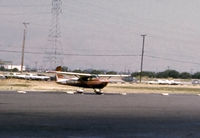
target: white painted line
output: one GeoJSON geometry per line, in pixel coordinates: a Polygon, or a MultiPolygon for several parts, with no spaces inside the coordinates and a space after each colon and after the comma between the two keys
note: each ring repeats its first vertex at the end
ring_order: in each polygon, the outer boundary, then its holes
{"type": "Polygon", "coordinates": [[[162,93],[163,96],[168,96],[170,94],[166,93],[162,93]]]}
{"type": "Polygon", "coordinates": [[[127,93],[121,93],[121,95],[127,95],[127,93]]]}
{"type": "Polygon", "coordinates": [[[27,92],[23,91],[17,91],[18,93],[25,94],[27,92]]]}
{"type": "Polygon", "coordinates": [[[72,91],[68,91],[65,93],[70,94],[74,94],[74,92],[72,91]]]}
{"type": "Polygon", "coordinates": [[[197,94],[197,96],[200,96],[200,94],[197,94]]]}

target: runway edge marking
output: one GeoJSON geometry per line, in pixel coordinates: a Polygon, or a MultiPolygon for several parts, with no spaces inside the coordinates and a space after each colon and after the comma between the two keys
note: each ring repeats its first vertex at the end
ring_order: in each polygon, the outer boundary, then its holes
{"type": "Polygon", "coordinates": [[[169,93],[162,93],[163,96],[169,96],[169,93]]]}
{"type": "Polygon", "coordinates": [[[25,91],[17,91],[17,93],[24,94],[28,92],[25,91]]]}
{"type": "Polygon", "coordinates": [[[74,94],[76,92],[70,91],[65,92],[68,94],[74,94]]]}

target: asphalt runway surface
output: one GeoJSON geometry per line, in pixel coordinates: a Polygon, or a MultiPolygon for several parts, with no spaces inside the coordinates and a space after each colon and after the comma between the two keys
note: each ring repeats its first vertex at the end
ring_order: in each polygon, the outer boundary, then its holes
{"type": "Polygon", "coordinates": [[[173,137],[177,138],[192,137],[190,138],[200,137],[200,96],[194,95],[172,95],[164,96],[160,94],[129,94],[125,95],[115,94],[106,94],[102,95],[88,94],[78,94],[72,95],[60,92],[59,93],[47,92],[29,92],[25,93],[9,92],[0,92],[0,137],[4,138],[9,137],[19,138],[28,137],[46,137],[50,138],[59,137],[85,138],[90,137],[98,138],[111,137],[120,137],[128,138],[126,137],[151,138],[160,137],[164,138],[173,137]]]}

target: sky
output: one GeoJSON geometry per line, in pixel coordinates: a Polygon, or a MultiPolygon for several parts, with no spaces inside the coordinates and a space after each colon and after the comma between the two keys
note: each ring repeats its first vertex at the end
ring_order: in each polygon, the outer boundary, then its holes
{"type": "MultiPolygon", "coordinates": [[[[120,0],[62,0],[62,12],[59,16],[59,21],[61,33],[61,46],[57,49],[62,49],[63,64],[71,69],[89,69],[87,68],[121,71],[139,71],[140,69],[142,42],[141,34],[146,34],[145,41],[144,63],[143,70],[150,71],[162,71],[168,69],[174,69],[182,72],[186,71],[191,73],[200,71],[200,37],[200,1],[198,0],[120,0]]],[[[0,28],[0,60],[11,61],[15,64],[21,64],[21,52],[24,25],[21,23],[26,22],[30,23],[27,28],[27,33],[25,49],[25,65],[30,67],[45,68],[47,56],[45,50],[50,49],[48,37],[51,27],[52,14],[51,13],[51,0],[0,0],[0,17],[1,21],[0,28]]]]}

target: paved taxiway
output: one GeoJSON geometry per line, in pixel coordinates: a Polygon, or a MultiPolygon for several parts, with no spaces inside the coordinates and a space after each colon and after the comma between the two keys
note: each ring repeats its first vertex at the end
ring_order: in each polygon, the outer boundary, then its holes
{"type": "Polygon", "coordinates": [[[85,95],[78,94],[72,95],[64,93],[40,92],[29,92],[25,93],[9,92],[0,92],[0,137],[69,137],[99,137],[97,138],[106,137],[151,137],[167,137],[200,137],[200,96],[194,95],[171,95],[147,94],[130,94],[126,95],[112,94],[97,95],[91,94],[83,94],[85,95]]]}

